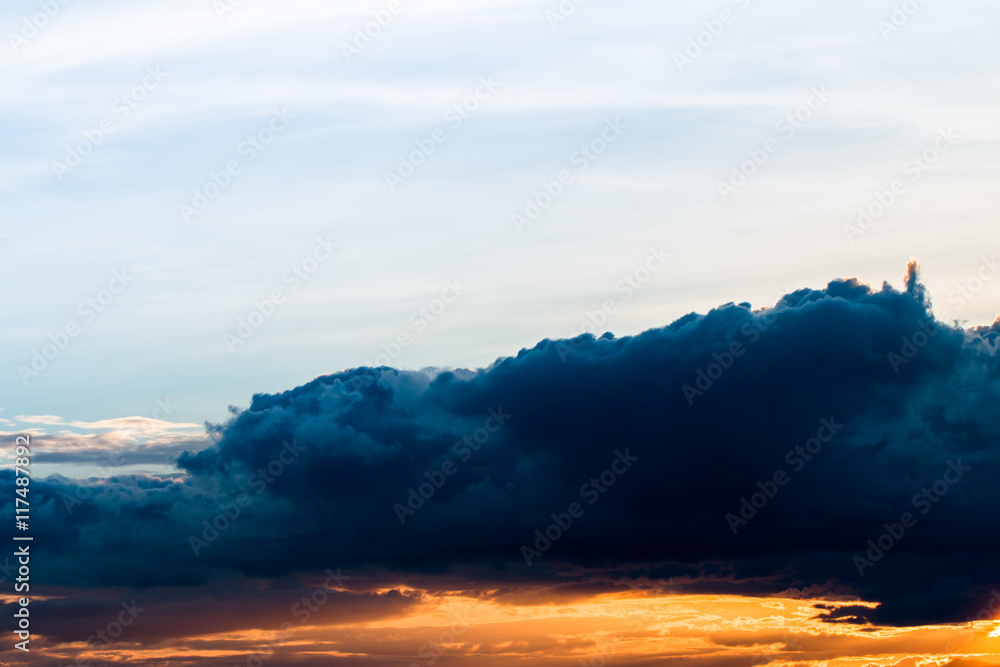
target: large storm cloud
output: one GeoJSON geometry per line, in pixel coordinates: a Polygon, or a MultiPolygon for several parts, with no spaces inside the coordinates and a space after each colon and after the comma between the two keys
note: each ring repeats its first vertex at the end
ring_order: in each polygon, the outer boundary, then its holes
{"type": "Polygon", "coordinates": [[[209,428],[214,446],[178,459],[184,474],[171,478],[36,481],[34,491],[47,498],[37,517],[39,565],[47,582],[78,585],[158,586],[199,584],[223,571],[272,578],[335,567],[427,577],[462,570],[469,579],[538,582],[676,577],[689,590],[774,594],[792,589],[854,593],[881,605],[861,620],[898,624],[965,620],[987,606],[994,586],[1000,585],[1000,502],[999,325],[971,330],[936,320],[912,266],[902,291],[837,279],[821,290],[800,289],[766,310],[733,303],[627,338],[583,336],[573,340],[543,342],[481,370],[425,371],[362,368],[324,376],[283,394],[257,395],[227,423],[209,428]]]}

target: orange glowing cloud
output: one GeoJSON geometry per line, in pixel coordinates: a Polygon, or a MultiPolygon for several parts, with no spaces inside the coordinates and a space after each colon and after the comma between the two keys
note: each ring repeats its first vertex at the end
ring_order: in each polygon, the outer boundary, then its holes
{"type": "Polygon", "coordinates": [[[272,629],[252,629],[195,637],[178,637],[146,644],[136,643],[95,650],[81,643],[46,645],[44,655],[69,663],[77,657],[96,663],[169,666],[194,665],[242,666],[331,664],[372,665],[396,664],[408,667],[487,664],[499,667],[538,661],[559,665],[642,665],[674,660],[697,666],[822,664],[826,667],[921,667],[927,665],[1000,665],[1000,639],[989,635],[995,623],[987,621],[954,626],[876,627],[856,618],[849,622],[830,622],[831,611],[875,606],[868,603],[720,595],[609,593],[556,604],[508,604],[493,596],[406,590],[419,604],[374,620],[339,620],[335,624],[295,625],[282,612],[274,614],[272,629]]]}

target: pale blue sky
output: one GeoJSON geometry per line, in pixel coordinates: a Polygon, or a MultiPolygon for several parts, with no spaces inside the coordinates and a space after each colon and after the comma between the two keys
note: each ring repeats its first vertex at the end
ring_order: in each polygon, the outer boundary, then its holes
{"type": "Polygon", "coordinates": [[[781,293],[844,276],[898,284],[911,255],[919,258],[939,312],[977,324],[990,323],[1000,308],[1000,281],[982,265],[997,249],[1000,91],[996,34],[1000,5],[984,1],[928,2],[886,37],[878,24],[893,16],[893,1],[585,2],[555,28],[549,23],[560,2],[400,0],[399,11],[360,54],[347,61],[340,46],[390,3],[247,0],[220,19],[211,0],[130,3],[64,3],[35,36],[10,42],[41,4],[16,0],[0,13],[3,149],[0,158],[0,264],[8,302],[0,337],[4,419],[10,429],[27,426],[18,415],[51,415],[78,423],[131,416],[154,417],[158,401],[170,398],[172,422],[220,421],[228,404],[247,405],[252,393],[286,390],[319,375],[370,362],[401,333],[411,343],[390,358],[395,367],[482,366],[546,337],[568,337],[610,298],[616,307],[600,330],[629,335],[732,300],[771,305],[781,293]],[[223,337],[277,288],[285,299],[252,336],[230,353],[223,337]],[[573,180],[535,222],[517,233],[511,219],[565,169],[573,180]],[[241,171],[202,213],[185,222],[178,210],[233,160],[241,171]],[[440,128],[445,141],[392,193],[384,175],[440,128]],[[898,179],[904,188],[886,213],[852,242],[843,228],[898,179]],[[765,144],[777,148],[755,175],[724,203],[716,185],[765,144]],[[58,332],[75,323],[80,332],[26,385],[17,371],[58,332]],[[115,130],[61,181],[53,166],[105,120],[115,130]],[[90,321],[78,304],[100,294],[122,268],[135,277],[90,321]],[[339,245],[299,287],[285,274],[317,250],[317,237],[339,245]],[[277,108],[293,115],[262,150],[240,149],[243,142],[267,128],[277,108]],[[651,247],[671,255],[637,290],[620,285],[649,259],[651,247]],[[578,150],[600,136],[610,119],[623,128],[601,155],[581,160],[578,150]],[[674,56],[709,27],[722,34],[702,36],[704,51],[680,71],[674,56]],[[463,287],[439,317],[421,315],[455,279],[463,287]],[[903,166],[951,128],[926,171],[903,166]],[[947,299],[950,292],[979,273],[989,278],[970,299],[947,299]],[[793,134],[776,124],[811,101],[814,107],[793,134]],[[479,90],[466,119],[448,111],[479,90]],[[821,86],[830,98],[809,98],[821,86]]]}

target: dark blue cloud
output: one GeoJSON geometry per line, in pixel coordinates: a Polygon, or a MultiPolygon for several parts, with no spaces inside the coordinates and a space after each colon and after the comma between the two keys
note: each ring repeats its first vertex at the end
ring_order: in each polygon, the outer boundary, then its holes
{"type": "Polygon", "coordinates": [[[903,624],[963,620],[981,609],[1000,580],[1000,484],[997,342],[1000,324],[968,330],[934,320],[928,297],[911,267],[903,292],[839,279],[821,290],[798,290],[767,310],[732,303],[635,336],[547,340],[484,369],[440,372],[361,368],[321,377],[286,393],[254,396],[250,406],[211,430],[214,446],[179,458],[187,477],[130,484],[126,478],[90,482],[96,493],[69,513],[60,497],[75,484],[55,478],[36,487],[49,499],[40,525],[53,525],[45,559],[51,581],[132,586],[198,584],[220,570],[273,578],[340,565],[346,569],[382,568],[421,577],[460,569],[485,581],[546,582],[571,567],[579,580],[678,577],[690,591],[777,593],[789,588],[854,592],[882,606],[848,620],[903,624]],[[583,511],[552,545],[527,564],[521,551],[562,514],[576,501],[583,511]],[[195,556],[189,539],[222,511],[238,506],[238,516],[195,556]],[[894,534],[907,512],[913,524],[894,534]],[[624,470],[623,456],[639,460],[624,470]]]}

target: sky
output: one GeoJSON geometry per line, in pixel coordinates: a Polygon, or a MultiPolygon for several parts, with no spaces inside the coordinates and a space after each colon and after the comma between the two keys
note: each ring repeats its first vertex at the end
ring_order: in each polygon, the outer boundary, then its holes
{"type": "MultiPolygon", "coordinates": [[[[555,2],[404,3],[360,55],[344,51],[383,3],[251,2],[222,11],[210,0],[147,2],[141,8],[109,3],[64,4],[32,39],[0,50],[0,72],[8,92],[0,106],[7,138],[0,175],[6,206],[0,222],[0,269],[10,289],[12,311],[1,334],[6,416],[50,414],[81,422],[136,415],[151,417],[158,400],[176,403],[175,420],[194,423],[224,418],[228,404],[245,406],[253,392],[287,389],[318,375],[370,363],[404,331],[414,337],[391,361],[394,367],[481,367],[542,339],[573,335],[607,299],[622,299],[615,286],[645,262],[652,246],[672,256],[597,332],[636,333],[732,300],[772,306],[785,292],[853,275],[874,285],[899,278],[911,256],[920,259],[938,311],[979,325],[992,322],[999,282],[991,282],[960,308],[946,297],[993,255],[985,239],[998,205],[995,172],[997,88],[990,2],[926,3],[896,31],[883,33],[894,3],[585,3],[565,18],[555,2]],[[288,297],[278,311],[232,352],[223,339],[276,288],[288,297]],[[724,201],[717,185],[772,138],[779,147],[747,182],[724,201]],[[527,227],[511,220],[565,170],[574,182],[527,227]],[[446,140],[392,192],[385,177],[439,129],[446,140]],[[184,217],[180,210],[234,160],[241,172],[198,215],[184,217]],[[80,334],[36,376],[19,373],[65,327],[76,323],[80,334]],[[898,179],[906,191],[859,236],[845,230],[898,179]],[[462,296],[419,332],[410,318],[438,298],[449,281],[460,281],[462,296]],[[314,253],[319,237],[340,246],[293,290],[285,274],[314,253]],[[950,130],[958,137],[917,180],[903,166],[950,130]],[[679,56],[728,9],[731,23],[689,64],[679,56]],[[244,142],[269,127],[275,108],[295,115],[260,152],[244,142]],[[610,118],[622,124],[620,135],[592,160],[579,151],[598,139],[610,118]],[[123,269],[131,279],[101,312],[87,306],[123,269]],[[59,168],[82,141],[87,156],[68,172],[59,168]],[[113,131],[91,148],[88,141],[104,119],[113,131]]],[[[19,38],[36,3],[6,4],[2,24],[19,38]]]]}
{"type": "Polygon", "coordinates": [[[141,4],[14,0],[0,9],[1,153],[0,274],[8,295],[0,332],[1,502],[12,503],[15,436],[29,433],[39,447],[32,463],[39,500],[41,607],[51,620],[28,664],[64,664],[79,656],[153,666],[242,664],[266,640],[280,644],[269,664],[509,664],[529,657],[557,664],[819,662],[834,665],[996,664],[991,593],[1000,605],[995,518],[997,344],[1000,285],[994,228],[1000,205],[996,4],[984,0],[814,3],[744,0],[609,3],[596,0],[341,0],[153,0],[141,4]],[[85,640],[134,598],[150,609],[121,640],[96,647],[85,640]],[[531,536],[594,495],[596,503],[548,553],[531,536]],[[833,457],[817,466],[795,448],[830,437],[833,457]],[[886,529],[894,544],[894,566],[864,554],[886,529]],[[303,591],[336,601],[304,616],[292,610],[303,591]],[[233,527],[211,541],[199,526],[221,514],[233,527]],[[228,620],[214,625],[194,611],[208,598],[228,620]],[[771,517],[749,499],[781,488],[771,517]],[[428,658],[424,645],[451,631],[446,652],[428,658]],[[603,470],[626,481],[599,492],[603,470]],[[898,522],[913,540],[892,536],[898,522]]]}

